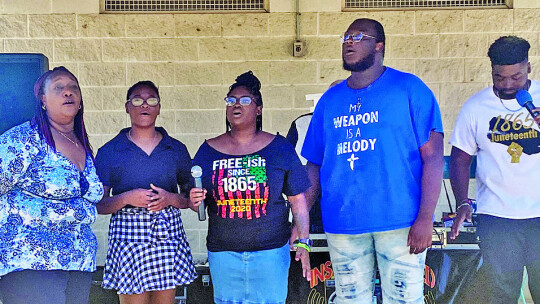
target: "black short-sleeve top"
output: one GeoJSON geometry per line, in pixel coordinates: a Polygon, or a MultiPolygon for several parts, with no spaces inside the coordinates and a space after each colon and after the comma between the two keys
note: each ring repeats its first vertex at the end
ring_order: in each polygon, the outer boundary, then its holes
{"type": "Polygon", "coordinates": [[[290,235],[290,224],[288,220],[289,205],[283,195],[294,196],[304,192],[310,185],[305,169],[302,165],[293,147],[284,137],[277,135],[267,146],[256,152],[246,155],[230,155],[219,152],[205,142],[201,145],[194,159],[194,164],[201,166],[203,173],[202,180],[204,188],[209,191],[204,202],[208,208],[209,229],[207,239],[207,247],[209,251],[234,251],[238,252],[251,251],[279,248],[287,242],[290,235]]]}
{"type": "Polygon", "coordinates": [[[182,187],[189,187],[191,158],[185,145],[179,141],[169,136],[163,128],[156,126],[156,130],[162,134],[163,138],[149,155],[128,139],[127,134],[129,128],[121,130],[119,134],[99,149],[96,158],[96,164],[97,172],[104,186],[112,187],[112,195],[117,195],[130,190],[139,188],[150,189],[151,183],[172,193],[178,193],[178,184],[182,187]]]}

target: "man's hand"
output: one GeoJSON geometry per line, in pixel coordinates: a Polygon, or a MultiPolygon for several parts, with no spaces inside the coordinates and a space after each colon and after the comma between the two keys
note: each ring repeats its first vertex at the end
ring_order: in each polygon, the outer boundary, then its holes
{"type": "Polygon", "coordinates": [[[409,232],[407,244],[410,248],[410,254],[418,254],[423,252],[426,248],[430,247],[432,243],[432,239],[433,223],[431,219],[427,220],[417,220],[411,227],[409,232]]]}
{"type": "Polygon", "coordinates": [[[450,237],[453,241],[459,234],[459,230],[464,221],[472,222],[472,210],[471,205],[467,204],[462,206],[457,210],[457,214],[454,219],[450,234],[450,237]]]}
{"type": "Polygon", "coordinates": [[[422,168],[421,191],[420,204],[417,217],[409,232],[407,244],[410,248],[410,254],[418,254],[424,252],[425,249],[431,246],[432,241],[433,223],[433,215],[441,189],[444,161],[443,154],[444,146],[442,134],[431,130],[429,141],[419,148],[423,165],[422,168]]]}
{"type": "MultiPolygon", "coordinates": [[[[539,115],[534,118],[534,119],[538,126],[539,125],[540,127],[540,115],[539,115]]],[[[533,109],[533,112],[536,113],[540,112],[540,107],[535,107],[537,108],[533,109]]]]}

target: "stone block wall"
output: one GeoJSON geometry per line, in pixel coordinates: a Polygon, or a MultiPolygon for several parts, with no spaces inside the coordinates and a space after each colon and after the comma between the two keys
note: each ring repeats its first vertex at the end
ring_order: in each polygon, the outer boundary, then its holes
{"type": "MultiPolygon", "coordinates": [[[[360,17],[369,17],[381,21],[387,32],[386,65],[416,74],[428,84],[439,100],[447,140],[451,134],[458,111],[468,96],[491,84],[489,60],[486,55],[489,44],[501,35],[516,34],[528,39],[531,44],[532,77],[540,76],[536,67],[540,67],[540,26],[538,22],[540,9],[534,0],[514,0],[514,9],[421,10],[340,12],[340,0],[309,0],[302,0],[301,37],[307,44],[307,54],[303,57],[292,57],[292,44],[295,39],[296,23],[293,0],[270,0],[270,13],[183,14],[99,14],[99,0],[0,0],[0,53],[44,53],[52,66],[64,65],[78,76],[87,111],[85,117],[92,144],[95,150],[118,133],[120,129],[129,126],[129,119],[124,110],[125,95],[128,87],[139,80],[150,79],[160,87],[162,98],[162,111],[157,123],[187,145],[192,157],[203,140],[225,131],[223,98],[236,76],[250,69],[262,80],[264,105],[264,130],[285,134],[293,120],[301,114],[307,113],[312,105],[304,95],[323,92],[333,80],[346,78],[349,74],[342,70],[339,37],[353,20],[360,17]]],[[[184,223],[193,252],[198,260],[205,260],[206,223],[199,223],[194,212],[184,211],[184,223]]],[[[98,263],[104,264],[108,216],[100,216],[95,228],[100,244],[98,263]]],[[[449,155],[450,147],[446,143],[445,154],[449,155]]]]}

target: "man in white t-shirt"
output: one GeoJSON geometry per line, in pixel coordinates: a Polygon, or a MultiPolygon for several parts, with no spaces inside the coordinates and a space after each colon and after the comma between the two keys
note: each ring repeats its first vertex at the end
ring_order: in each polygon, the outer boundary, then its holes
{"type": "MultiPolygon", "coordinates": [[[[540,102],[540,82],[528,79],[531,68],[528,58],[529,44],[526,40],[513,36],[504,36],[496,40],[489,48],[488,55],[491,61],[493,86],[485,89],[470,97],[459,113],[451,140],[452,147],[450,169],[450,177],[456,201],[457,216],[451,231],[451,238],[455,238],[459,233],[459,228],[465,219],[470,221],[472,213],[471,201],[468,197],[469,169],[473,155],[477,155],[476,177],[477,181],[478,235],[489,287],[488,294],[488,303],[517,303],[519,297],[524,265],[528,269],[529,285],[534,302],[540,304],[540,134],[539,130],[540,116],[535,117],[516,101],[515,97],[518,90],[528,90],[535,101],[540,102]]],[[[536,108],[532,112],[540,112],[540,108],[536,108]]]]}

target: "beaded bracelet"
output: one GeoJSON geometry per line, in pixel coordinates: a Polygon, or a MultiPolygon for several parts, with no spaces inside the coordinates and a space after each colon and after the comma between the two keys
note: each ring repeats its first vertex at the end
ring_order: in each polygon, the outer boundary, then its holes
{"type": "Polygon", "coordinates": [[[461,203],[456,209],[456,211],[460,209],[460,208],[464,206],[468,206],[471,207],[471,204],[468,202],[464,202],[466,203],[461,203]]]}
{"type": "Polygon", "coordinates": [[[468,198],[460,201],[460,203],[456,208],[456,212],[462,207],[467,205],[470,206],[473,212],[476,212],[476,200],[468,198]]]}

